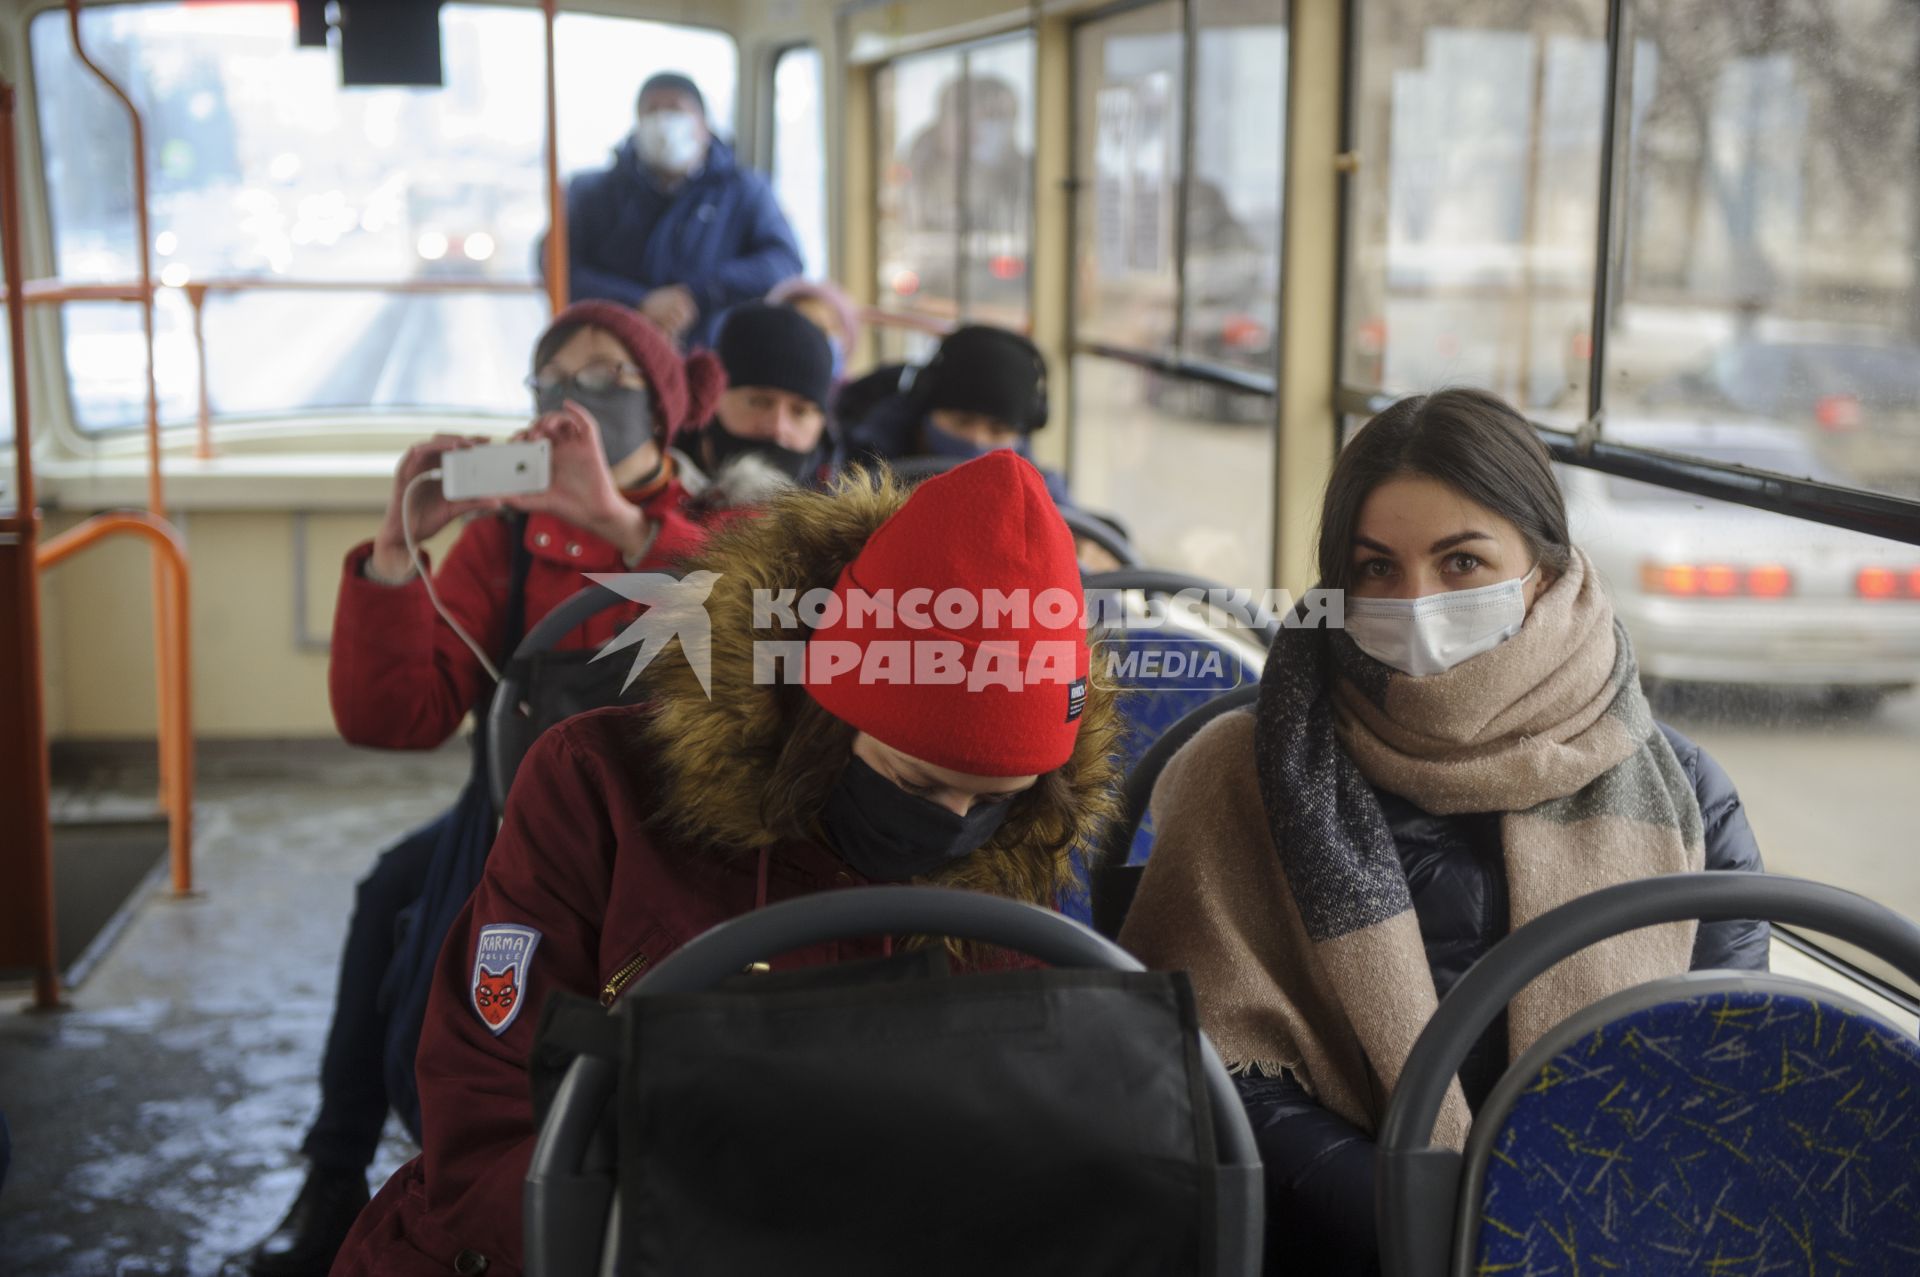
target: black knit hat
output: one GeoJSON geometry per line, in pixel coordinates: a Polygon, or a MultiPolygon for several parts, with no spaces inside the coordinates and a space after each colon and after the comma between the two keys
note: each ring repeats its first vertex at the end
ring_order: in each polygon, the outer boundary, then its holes
{"type": "Polygon", "coordinates": [[[1026,433],[1044,426],[1048,420],[1047,373],[1044,357],[1033,343],[1015,332],[990,326],[976,325],[957,329],[942,341],[931,360],[915,375],[912,391],[923,413],[944,409],[985,414],[1003,421],[1026,433]]]}
{"type": "Polygon", "coordinates": [[[698,104],[702,117],[706,117],[707,111],[703,95],[692,79],[682,73],[664,71],[655,74],[644,82],[636,98],[636,103],[650,91],[657,89],[677,91],[691,96],[698,104]]]}
{"type": "Polygon", "coordinates": [[[730,387],[769,387],[790,392],[826,408],[833,385],[833,352],[823,332],[798,311],[786,306],[754,302],[735,307],[726,316],[717,341],[717,352],[726,370],[730,387]]]}

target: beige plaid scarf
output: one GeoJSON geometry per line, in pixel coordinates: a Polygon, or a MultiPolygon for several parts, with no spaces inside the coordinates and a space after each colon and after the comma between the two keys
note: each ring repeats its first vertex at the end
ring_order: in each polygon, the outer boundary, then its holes
{"type": "MultiPolygon", "coordinates": [[[[1373,787],[1400,795],[1433,814],[1500,812],[1512,927],[1582,894],[1621,881],[1703,867],[1703,833],[1696,797],[1640,690],[1631,651],[1588,560],[1577,551],[1572,565],[1540,593],[1518,635],[1443,674],[1411,679],[1368,657],[1341,631],[1289,628],[1269,656],[1257,710],[1203,732],[1171,766],[1154,795],[1159,841],[1121,941],[1152,965],[1187,968],[1196,983],[1204,1025],[1229,1064],[1258,1072],[1291,1072],[1328,1107],[1369,1130],[1376,1128],[1406,1055],[1438,1003],[1403,870],[1373,787]]],[[[1609,941],[1568,959],[1526,987],[1509,1009],[1510,1050],[1517,1053],[1563,1016],[1609,993],[1689,966],[1694,925],[1673,924],[1609,941]]],[[[1458,1145],[1470,1118],[1457,1082],[1442,1112],[1436,1138],[1458,1145]]]]}

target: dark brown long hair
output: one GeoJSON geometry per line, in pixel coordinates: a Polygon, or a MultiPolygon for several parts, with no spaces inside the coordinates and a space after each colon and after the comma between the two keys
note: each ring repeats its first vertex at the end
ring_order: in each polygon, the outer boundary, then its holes
{"type": "Polygon", "coordinates": [[[1362,508],[1373,490],[1388,479],[1413,475],[1436,479],[1516,525],[1537,563],[1550,573],[1564,571],[1572,557],[1564,500],[1546,450],[1526,418],[1499,397],[1482,390],[1458,387],[1401,399],[1372,418],[1341,451],[1325,492],[1318,541],[1318,565],[1322,587],[1345,589],[1351,585],[1352,546],[1362,508]]]}

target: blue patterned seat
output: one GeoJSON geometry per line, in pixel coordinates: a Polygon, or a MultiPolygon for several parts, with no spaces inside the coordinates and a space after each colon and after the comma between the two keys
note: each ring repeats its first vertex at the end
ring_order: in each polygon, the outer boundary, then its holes
{"type": "MultiPolygon", "coordinates": [[[[1133,631],[1100,640],[1096,647],[1094,678],[1110,670],[1108,686],[1118,686],[1117,707],[1125,726],[1116,761],[1123,774],[1129,773],[1165,731],[1192,711],[1230,690],[1260,680],[1259,655],[1251,646],[1208,631],[1187,629],[1176,631],[1133,631]]],[[[1061,901],[1061,912],[1082,922],[1092,922],[1085,859],[1076,853],[1075,863],[1078,886],[1061,901]]],[[[1152,847],[1153,835],[1150,815],[1141,821],[1133,842],[1129,863],[1143,863],[1152,847]]]]}
{"type": "Polygon", "coordinates": [[[1703,973],[1652,983],[1602,1001],[1555,1028],[1518,1060],[1478,1113],[1467,1147],[1455,1271],[1475,1274],[1672,1273],[1920,1273],[1920,1045],[1872,1013],[1811,984],[1782,977],[1703,973]]]}

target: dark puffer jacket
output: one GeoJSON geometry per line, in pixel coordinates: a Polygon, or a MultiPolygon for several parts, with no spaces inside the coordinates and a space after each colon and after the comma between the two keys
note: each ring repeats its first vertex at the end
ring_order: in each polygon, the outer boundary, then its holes
{"type": "MultiPolygon", "coordinates": [[[[1268,1237],[1290,1239],[1284,1254],[1269,1254],[1268,1273],[1373,1274],[1379,1270],[1373,1218],[1373,1141],[1370,1135],[1323,1108],[1290,1078],[1244,1077],[1238,1081],[1267,1172],[1268,1237]]],[[[1378,793],[1406,875],[1437,994],[1443,999],[1461,976],[1509,930],[1508,897],[1496,814],[1435,816],[1394,795],[1378,793]]],[[[1733,783],[1722,768],[1695,744],[1665,724],[1661,725],[1696,793],[1703,819],[1707,870],[1762,870],[1758,846],[1733,783]]],[[[1770,931],[1766,922],[1734,921],[1699,926],[1692,958],[1692,968],[1766,969],[1770,931]]],[[[1502,1014],[1482,1036],[1459,1073],[1470,1106],[1477,1109],[1507,1066],[1507,1025],[1502,1014]]]]}

